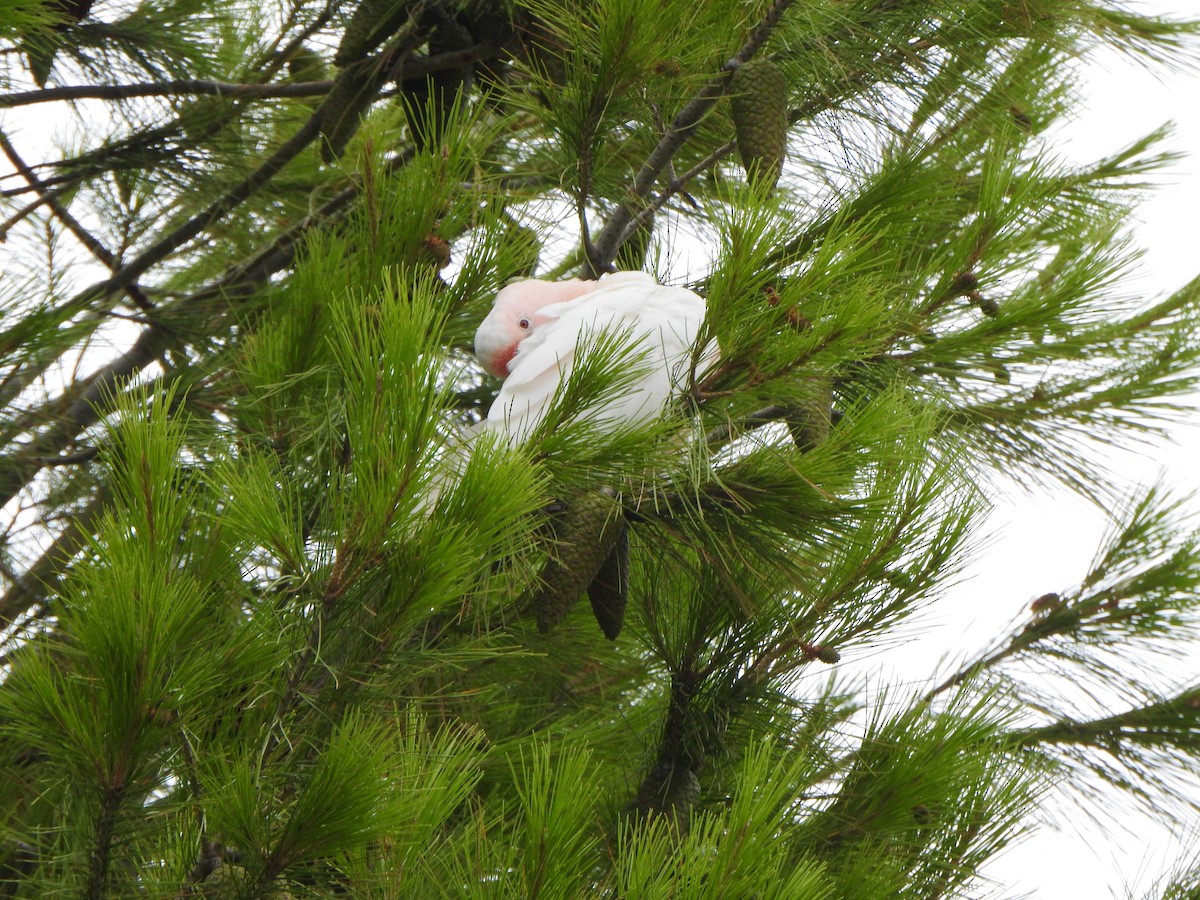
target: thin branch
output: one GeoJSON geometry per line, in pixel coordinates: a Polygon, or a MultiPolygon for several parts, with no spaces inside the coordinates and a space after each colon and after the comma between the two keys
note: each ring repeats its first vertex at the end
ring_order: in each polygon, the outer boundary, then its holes
{"type": "Polygon", "coordinates": [[[1066,720],[1014,732],[1011,736],[1020,747],[1042,744],[1072,744],[1099,747],[1115,755],[1119,755],[1118,743],[1121,739],[1144,744],[1164,743],[1172,744],[1195,733],[1197,720],[1200,716],[1200,688],[1191,687],[1174,696],[1097,719],[1079,722],[1066,720]]]}
{"type": "Polygon", "coordinates": [[[99,454],[99,447],[87,447],[73,453],[41,458],[37,461],[42,465],[49,468],[68,465],[75,465],[95,459],[99,454]]]}
{"type": "MultiPolygon", "coordinates": [[[[15,149],[4,133],[0,130],[0,147],[15,168],[38,193],[40,200],[96,258],[112,271],[119,270],[120,260],[104,247],[100,241],[80,224],[58,200],[56,192],[47,189],[15,149]]],[[[126,286],[126,293],[138,308],[147,313],[153,313],[155,307],[136,284],[126,286]]]]}
{"type": "Polygon", "coordinates": [[[170,81],[121,85],[84,85],[55,87],[0,95],[0,109],[58,101],[87,99],[116,100],[155,96],[178,96],[211,95],[229,99],[306,97],[324,95],[333,86],[332,80],[291,83],[245,84],[188,79],[170,81]]]}
{"type": "Polygon", "coordinates": [[[676,116],[657,145],[651,152],[636,175],[628,190],[629,198],[615,209],[590,249],[588,264],[593,272],[607,271],[614,260],[622,238],[634,215],[640,212],[655,183],[664,169],[695,130],[706,113],[726,91],[733,73],[760,49],[794,0],[774,0],[767,12],[751,32],[743,46],[723,65],[721,69],[676,116]]]}
{"type": "Polygon", "coordinates": [[[199,773],[195,751],[185,727],[180,726],[179,731],[181,752],[191,792],[191,798],[195,807],[196,821],[201,847],[197,860],[190,872],[184,887],[177,893],[176,897],[197,896],[194,886],[205,881],[223,861],[221,857],[222,846],[211,840],[207,830],[204,809],[202,805],[203,787],[199,773]]]}
{"type": "MultiPolygon", "coordinates": [[[[0,243],[6,243],[8,231],[35,212],[51,198],[56,198],[69,191],[68,186],[54,188],[43,193],[37,198],[15,212],[10,217],[0,224],[0,243]]],[[[36,187],[31,184],[26,189],[18,189],[21,194],[30,190],[37,191],[36,187]]],[[[9,194],[5,196],[16,196],[16,192],[9,194]]]]}
{"type": "MultiPolygon", "coordinates": [[[[65,310],[82,308],[93,300],[122,288],[173,252],[191,241],[217,220],[238,206],[264,185],[318,136],[325,120],[327,100],[290,139],[283,144],[253,172],[212,204],[143,252],[136,258],[114,273],[109,279],[95,284],[81,292],[65,304],[65,310]]],[[[424,63],[440,66],[444,63],[443,57],[461,65],[461,54],[477,51],[485,45],[478,45],[469,51],[458,51],[427,58],[424,63]]],[[[405,74],[414,73],[423,68],[415,63],[404,67],[405,74]]],[[[7,502],[0,494],[0,503],[7,502]]]]}
{"type": "Polygon", "coordinates": [[[619,248],[627,240],[673,197],[683,192],[684,187],[692,180],[710,169],[736,149],[736,141],[729,141],[716,149],[681,176],[672,178],[666,189],[661,192],[651,201],[646,204],[626,225],[617,242],[619,248]]]}
{"type": "MultiPolygon", "coordinates": [[[[96,523],[107,508],[111,495],[106,489],[102,490],[84,507],[71,516],[61,534],[22,575],[15,579],[0,599],[0,631],[5,631],[23,614],[35,615],[34,607],[39,604],[44,606],[47,596],[54,592],[66,568],[88,541],[96,523]]],[[[0,664],[6,661],[0,657],[0,664]]]]}
{"type": "Polygon", "coordinates": [[[948,690],[974,678],[982,672],[1027,649],[1041,639],[1065,633],[1079,626],[1081,612],[1078,604],[1063,599],[1056,594],[1047,594],[1033,602],[1033,617],[1029,620],[998,649],[983,653],[974,660],[964,665],[940,684],[928,692],[923,699],[927,702],[948,690]]]}
{"type": "Polygon", "coordinates": [[[113,274],[111,278],[93,285],[81,292],[67,304],[67,308],[82,308],[93,300],[107,295],[131,282],[172,253],[187,244],[220,218],[234,209],[265,185],[314,140],[320,132],[323,118],[319,109],[290,139],[283,144],[256,170],[199,213],[160,240],[113,274]]]}
{"type": "Polygon", "coordinates": [[[705,442],[709,449],[713,449],[730,438],[740,434],[771,423],[785,420],[793,408],[782,405],[771,405],[760,409],[737,421],[730,420],[722,423],[709,430],[705,436],[705,442]]]}
{"type": "Polygon", "coordinates": [[[121,381],[139,372],[159,357],[171,343],[167,328],[156,325],[144,330],[132,347],[114,361],[87,380],[86,386],[52,427],[34,438],[19,452],[0,461],[0,505],[7,504],[43,467],[41,459],[48,456],[56,456],[82,429],[98,420],[98,410],[107,396],[115,393],[121,381]]]}
{"type": "MultiPolygon", "coordinates": [[[[290,83],[238,83],[211,81],[199,79],[182,79],[169,81],[131,84],[62,86],[0,95],[0,109],[59,101],[88,99],[119,100],[143,97],[214,96],[230,99],[261,99],[300,98],[327,95],[335,83],[333,79],[290,83]]],[[[481,42],[472,46],[404,61],[402,72],[404,78],[416,78],[442,71],[457,68],[480,59],[495,48],[481,42]]]]}
{"type": "Polygon", "coordinates": [[[289,30],[296,25],[303,7],[303,3],[294,3],[287,19],[272,42],[264,50],[261,67],[258,73],[270,75],[278,72],[304,45],[313,35],[328,25],[342,0],[327,0],[322,9],[281,47],[283,41],[289,30]]]}
{"type": "MultiPolygon", "coordinates": [[[[277,702],[274,715],[274,722],[277,730],[266,743],[264,757],[273,752],[282,736],[286,717],[300,700],[306,686],[304,682],[310,668],[320,653],[322,643],[337,602],[347,588],[348,541],[339,550],[315,613],[309,634],[289,676],[287,683],[277,702]]],[[[324,684],[325,678],[317,676],[314,685],[307,685],[310,689],[324,684]]]]}
{"type": "MultiPolygon", "coordinates": [[[[133,283],[141,275],[202,233],[205,229],[253,195],[317,137],[321,129],[324,107],[323,103],[296,133],[282,145],[256,170],[207,207],[104,280],[85,289],[66,302],[59,312],[64,316],[133,283]]],[[[128,352],[96,375],[81,396],[52,429],[32,441],[23,454],[0,461],[5,470],[0,472],[0,505],[6,504],[39,469],[29,458],[57,454],[80,428],[96,420],[91,407],[123,377],[133,374],[151,363],[169,345],[162,326],[147,330],[128,352]]]]}
{"type": "Polygon", "coordinates": [[[108,894],[107,886],[108,875],[116,830],[116,816],[124,799],[125,787],[118,782],[105,787],[102,793],[100,810],[97,815],[94,830],[94,844],[89,855],[88,880],[84,895],[94,900],[100,900],[108,894]]]}
{"type": "Polygon", "coordinates": [[[933,700],[937,696],[974,678],[981,673],[1025,648],[1024,644],[1019,645],[1015,638],[1006,645],[993,653],[978,657],[970,663],[963,666],[937,686],[926,693],[922,699],[926,702],[933,700]]]}

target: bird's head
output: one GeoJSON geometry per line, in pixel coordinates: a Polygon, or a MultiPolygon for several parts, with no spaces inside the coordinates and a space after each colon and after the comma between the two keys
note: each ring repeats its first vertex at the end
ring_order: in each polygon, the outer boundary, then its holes
{"type": "Polygon", "coordinates": [[[522,341],[531,336],[538,327],[554,318],[540,313],[545,307],[574,299],[592,290],[598,282],[574,279],[558,282],[529,279],[512,283],[498,293],[492,309],[479,326],[475,335],[475,355],[484,369],[498,378],[505,378],[510,372],[510,364],[522,341]]]}

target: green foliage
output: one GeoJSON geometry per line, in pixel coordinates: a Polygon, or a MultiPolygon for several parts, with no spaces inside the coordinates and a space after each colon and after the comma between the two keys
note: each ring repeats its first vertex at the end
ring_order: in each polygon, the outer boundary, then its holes
{"type": "Polygon", "coordinates": [[[796,754],[788,761],[781,760],[773,743],[763,739],[750,746],[735,775],[727,809],[705,813],[681,839],[659,819],[636,824],[626,823],[619,833],[619,861],[615,876],[618,895],[656,898],[750,896],[806,900],[838,896],[821,863],[800,849],[792,816],[797,787],[806,781],[808,761],[796,754]]]}
{"type": "Polygon", "coordinates": [[[2,17],[0,21],[0,35],[6,39],[18,38],[49,24],[53,17],[46,5],[36,0],[5,0],[0,6],[2,17]]]}
{"type": "MultiPolygon", "coordinates": [[[[1154,438],[1186,411],[1200,361],[1196,281],[1150,303],[1121,294],[1136,256],[1128,214],[1168,156],[1158,131],[1087,167],[1056,159],[1050,129],[1070,108],[1076,56],[1107,45],[1156,61],[1179,60],[1196,28],[1078,0],[671,1],[216,4],[180,0],[80,7],[0,0],[0,109],[86,109],[65,148],[25,161],[18,128],[0,134],[14,171],[0,200],[8,256],[0,286],[0,498],[5,503],[0,606],[0,893],[6,896],[773,897],[981,896],[995,855],[1036,827],[1045,788],[1068,781],[1092,810],[1115,785],[1163,819],[1194,816],[1200,687],[1176,666],[1196,640],[1200,553],[1186,504],[1155,488],[1117,506],[1107,450],[1154,438]],[[702,293],[709,309],[680,398],[659,420],[618,428],[587,412],[637,381],[646,362],[625,334],[580,334],[574,367],[537,430],[519,444],[474,429],[498,390],[470,356],[472,336],[497,290],[513,277],[599,271],[637,265],[702,293]],[[976,553],[994,474],[1065,485],[1114,509],[1112,533],[1081,583],[1053,594],[923,695],[850,678],[842,664],[870,658],[946,595],[976,553]],[[754,71],[771,73],[769,173],[735,164],[740,100],[754,71]],[[580,598],[612,545],[628,541],[627,606],[600,630],[580,598]]],[[[1196,878],[1186,865],[1160,896],[1186,896],[1196,878]]]]}
{"type": "Polygon", "coordinates": [[[996,751],[1005,743],[1003,723],[988,709],[993,698],[985,697],[968,710],[955,703],[935,714],[921,701],[885,717],[882,701],[858,748],[840,769],[837,796],[804,826],[815,843],[842,850],[831,868],[844,896],[865,887],[870,896],[882,896],[913,886],[932,894],[951,893],[967,885],[978,865],[1017,837],[1021,812],[1030,802],[1036,774],[996,751]]]}

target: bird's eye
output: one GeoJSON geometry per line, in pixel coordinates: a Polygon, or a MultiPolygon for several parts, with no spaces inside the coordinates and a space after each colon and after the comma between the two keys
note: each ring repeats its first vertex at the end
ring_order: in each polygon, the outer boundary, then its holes
{"type": "Polygon", "coordinates": [[[523,318],[518,323],[519,327],[523,330],[528,330],[530,327],[530,322],[528,318],[523,318]]]}

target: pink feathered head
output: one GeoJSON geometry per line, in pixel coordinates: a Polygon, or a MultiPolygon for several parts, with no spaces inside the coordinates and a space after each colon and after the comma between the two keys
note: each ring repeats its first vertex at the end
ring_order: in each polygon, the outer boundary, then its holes
{"type": "Polygon", "coordinates": [[[492,309],[479,326],[475,335],[475,355],[484,369],[498,378],[505,378],[509,373],[509,365],[524,340],[549,319],[538,312],[547,306],[568,301],[587,293],[597,287],[597,282],[574,279],[558,282],[529,279],[512,283],[498,293],[492,309]]]}

